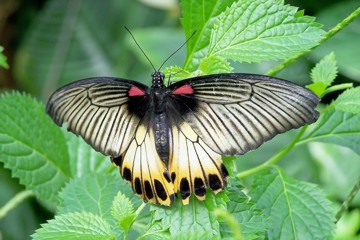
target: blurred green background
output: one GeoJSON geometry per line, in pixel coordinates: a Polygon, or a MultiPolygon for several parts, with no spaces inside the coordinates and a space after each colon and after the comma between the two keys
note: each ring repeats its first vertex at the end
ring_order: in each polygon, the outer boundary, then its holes
{"type": "MultiPolygon", "coordinates": [[[[186,40],[180,23],[181,11],[178,1],[162,0],[109,0],[105,1],[87,0],[0,0],[0,46],[4,47],[4,55],[8,58],[9,69],[0,68],[0,93],[14,89],[29,93],[40,101],[45,103],[50,94],[57,88],[67,83],[87,77],[102,76],[113,76],[135,80],[149,84],[151,80],[150,75],[153,70],[147,61],[124,28],[126,26],[131,29],[137,40],[153,63],[157,68],[176,49],[186,40]]],[[[360,173],[360,158],[350,150],[330,145],[320,148],[314,144],[309,147],[303,146],[295,149],[281,164],[294,177],[321,185],[332,200],[341,203],[360,173]]],[[[335,53],[339,68],[337,83],[352,82],[359,86],[360,78],[360,18],[356,20],[333,38],[277,75],[304,85],[310,82],[309,72],[316,62],[332,51],[335,53]]],[[[29,239],[30,234],[48,219],[52,218],[53,212],[34,199],[28,199],[4,218],[0,220],[0,239],[29,239]]],[[[360,5],[358,0],[340,1],[333,0],[304,1],[284,1],[305,10],[306,15],[316,16],[319,23],[323,24],[326,32],[360,5]]],[[[236,162],[238,170],[243,170],[261,163],[289,142],[295,131],[276,137],[277,140],[267,143],[258,150],[242,157],[236,162]]],[[[23,188],[16,179],[11,178],[11,173],[0,164],[0,207],[23,188]]],[[[264,73],[277,63],[275,61],[258,64],[232,64],[236,72],[264,73]]],[[[187,50],[184,48],[167,62],[165,67],[176,65],[182,66],[187,50]]],[[[326,97],[323,102],[328,103],[336,97],[336,93],[326,97]]],[[[355,222],[359,222],[360,211],[354,210],[358,218],[355,222]]],[[[360,206],[358,197],[352,207],[360,206]]]]}

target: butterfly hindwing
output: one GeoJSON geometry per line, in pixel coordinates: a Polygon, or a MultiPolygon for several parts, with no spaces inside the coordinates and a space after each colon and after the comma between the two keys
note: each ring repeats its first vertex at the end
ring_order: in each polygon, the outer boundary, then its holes
{"type": "Polygon", "coordinates": [[[256,148],[279,133],[315,122],[319,114],[315,109],[319,100],[317,96],[310,91],[293,83],[280,79],[260,75],[246,74],[219,74],[198,77],[178,82],[169,86],[173,93],[172,98],[180,110],[182,117],[209,147],[219,154],[226,155],[239,155],[256,148]]]}
{"type": "Polygon", "coordinates": [[[166,166],[164,162],[160,158],[155,147],[155,140],[153,130],[150,126],[150,124],[144,123],[148,121],[142,121],[136,130],[134,139],[131,142],[129,146],[126,150],[120,157],[111,159],[119,168],[119,170],[124,179],[130,183],[135,193],[145,200],[154,204],[169,205],[173,202],[175,197],[173,184],[166,166]]]}
{"type": "Polygon", "coordinates": [[[67,85],[56,91],[49,99],[46,109],[47,113],[52,117],[56,124],[60,125],[67,123],[68,130],[80,136],[96,150],[106,155],[117,156],[126,150],[135,133],[140,121],[146,113],[148,107],[148,101],[145,94],[147,87],[143,84],[127,80],[106,77],[81,80],[67,85]]]}
{"type": "Polygon", "coordinates": [[[169,165],[169,169],[174,186],[175,193],[179,192],[184,204],[188,204],[190,195],[193,193],[200,200],[204,200],[205,198],[207,188],[211,188],[216,193],[224,189],[227,183],[228,173],[221,160],[221,155],[213,151],[194,131],[187,122],[179,120],[181,118],[177,110],[169,108],[169,112],[168,113],[171,124],[171,151],[169,165]]]}

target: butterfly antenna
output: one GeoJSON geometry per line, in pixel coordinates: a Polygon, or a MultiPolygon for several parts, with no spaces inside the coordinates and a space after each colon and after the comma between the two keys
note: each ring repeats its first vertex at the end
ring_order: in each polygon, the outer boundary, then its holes
{"type": "Polygon", "coordinates": [[[125,28],[129,33],[138,47],[142,52],[149,62],[153,68],[156,73],[156,69],[153,64],[145,53],[143,49],[140,47],[139,43],[138,43],[133,35],[129,29],[125,26],[124,26],[125,28]]]}
{"type": "Polygon", "coordinates": [[[195,35],[196,31],[194,31],[188,39],[175,51],[164,61],[158,70],[159,72],[160,70],[167,61],[175,54],[185,45],[186,45],[187,42],[195,35]]]}

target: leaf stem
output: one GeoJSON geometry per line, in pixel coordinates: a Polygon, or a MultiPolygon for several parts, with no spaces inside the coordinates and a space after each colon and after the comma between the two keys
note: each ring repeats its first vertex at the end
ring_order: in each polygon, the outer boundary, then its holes
{"type": "Polygon", "coordinates": [[[10,211],[16,207],[26,199],[34,195],[33,194],[31,191],[23,191],[18,193],[11,199],[1,208],[0,209],[0,219],[1,219],[7,215],[10,211]]]}
{"type": "Polygon", "coordinates": [[[215,209],[214,208],[214,213],[218,216],[222,217],[226,222],[231,230],[233,235],[233,239],[239,240],[244,239],[241,232],[240,226],[237,222],[233,215],[232,215],[227,211],[223,209],[217,209],[219,208],[215,209]]]}
{"type": "Polygon", "coordinates": [[[353,84],[351,83],[343,83],[345,84],[340,84],[332,86],[324,90],[325,91],[321,94],[320,98],[322,98],[326,95],[332,92],[341,90],[353,87],[353,84]]]}
{"type": "Polygon", "coordinates": [[[319,41],[318,45],[317,45],[312,48],[282,62],[268,71],[265,75],[274,76],[285,68],[289,65],[296,61],[298,59],[305,55],[309,52],[314,49],[322,43],[334,36],[337,33],[349,24],[357,17],[360,15],[360,7],[359,7],[334,27],[327,32],[319,41]]]}
{"type": "Polygon", "coordinates": [[[146,205],[146,203],[142,202],[142,203],[139,207],[135,212],[136,218],[138,216],[146,205]]]}
{"type": "Polygon", "coordinates": [[[237,178],[243,178],[251,175],[267,168],[277,163],[283,157],[294,147],[306,130],[308,125],[302,127],[295,138],[293,140],[291,143],[281,150],[267,161],[260,165],[255,167],[241,172],[236,175],[237,178]]]}
{"type": "Polygon", "coordinates": [[[360,176],[358,180],[351,191],[343,203],[339,211],[337,212],[336,217],[336,222],[340,221],[339,220],[342,216],[348,209],[352,201],[357,194],[360,190],[360,176]]]}

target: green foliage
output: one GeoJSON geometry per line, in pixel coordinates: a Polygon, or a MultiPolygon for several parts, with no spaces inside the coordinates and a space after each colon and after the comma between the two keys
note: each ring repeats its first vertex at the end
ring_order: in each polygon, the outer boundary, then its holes
{"type": "Polygon", "coordinates": [[[7,59],[5,55],[3,55],[2,50],[3,52],[3,47],[0,46],[0,66],[4,68],[8,68],[9,67],[6,61],[6,59],[7,59]]]}
{"type": "Polygon", "coordinates": [[[253,1],[248,0],[234,2],[230,5],[230,1],[219,1],[213,4],[212,14],[204,14],[205,18],[197,25],[197,21],[192,19],[194,15],[199,14],[199,8],[206,8],[208,2],[203,1],[199,6],[195,7],[194,4],[181,2],[184,9],[182,22],[188,37],[195,30],[199,31],[199,36],[187,46],[188,53],[184,68],[190,70],[204,58],[215,56],[236,61],[255,62],[278,59],[284,59],[306,50],[316,45],[324,31],[320,29],[321,25],[314,22],[314,18],[303,15],[303,12],[297,12],[296,8],[284,4],[280,1],[269,1],[261,0],[253,1]]]}
{"type": "MultiPolygon", "coordinates": [[[[55,218],[42,225],[32,237],[36,239],[158,239],[230,239],[241,236],[246,239],[331,239],[335,227],[333,206],[319,187],[292,177],[279,166],[268,169],[272,165],[277,164],[292,147],[316,141],[326,142],[346,147],[353,150],[352,154],[360,155],[359,87],[347,90],[328,106],[324,107],[317,123],[299,130],[291,145],[277,153],[267,161],[260,155],[255,156],[266,170],[252,169],[249,177],[240,180],[232,178],[226,190],[216,195],[209,191],[205,201],[201,202],[192,196],[189,205],[183,206],[179,197],[171,207],[155,206],[146,209],[138,197],[134,195],[131,188],[112,167],[108,158],[94,151],[81,139],[56,126],[44,112],[44,106],[29,96],[16,93],[0,95],[0,160],[24,186],[38,198],[56,211],[55,218]]],[[[182,1],[182,24],[187,37],[197,31],[187,45],[187,55],[183,69],[177,66],[167,68],[165,72],[173,81],[193,76],[234,71],[231,62],[254,62],[283,59],[309,50],[316,45],[324,32],[315,20],[282,1],[249,0],[239,1],[204,0],[200,1],[182,1]]],[[[117,66],[120,62],[130,68],[132,63],[126,60],[130,54],[141,54],[128,37],[122,45],[120,40],[125,31],[118,30],[118,21],[114,22],[117,8],[123,8],[125,3],[113,0],[105,3],[105,7],[94,1],[87,5],[74,1],[49,1],[30,32],[28,40],[18,54],[17,73],[21,81],[31,83],[23,85],[28,91],[43,97],[58,86],[70,81],[90,75],[118,75],[117,66]],[[112,35],[96,34],[97,29],[108,28],[112,35]],[[103,22],[92,21],[93,14],[103,14],[103,22]],[[78,19],[68,32],[63,29],[78,19]],[[130,45],[129,49],[124,50],[123,45],[130,45]],[[107,14],[108,8],[116,10],[107,14]],[[111,46],[105,46],[110,38],[111,46]],[[54,41],[46,41],[50,36],[54,41]]],[[[345,89],[343,85],[336,85],[337,66],[334,53],[327,54],[311,72],[312,83],[309,87],[322,97],[333,90],[345,89]]],[[[178,30],[138,30],[133,32],[148,48],[161,39],[168,40],[165,48],[170,50],[176,40],[183,41],[178,30]]],[[[314,162],[313,158],[322,158],[327,156],[313,150],[313,142],[309,150],[301,151],[299,158],[303,162],[314,162]]],[[[237,170],[232,164],[233,158],[225,157],[224,161],[232,177],[237,170]]],[[[290,166],[298,166],[296,162],[286,159],[290,166]]],[[[124,18],[137,14],[129,11],[124,18]]],[[[165,58],[160,55],[155,64],[165,58]]],[[[295,132],[284,135],[293,138],[295,132]]],[[[148,56],[154,56],[157,51],[152,51],[148,56]]],[[[327,169],[328,175],[333,169],[327,169]]],[[[355,171],[351,177],[355,179],[355,171]]]]}
{"type": "Polygon", "coordinates": [[[314,185],[296,180],[287,175],[281,168],[277,167],[271,170],[256,174],[253,187],[249,194],[254,202],[256,207],[263,210],[265,214],[269,215],[271,224],[271,229],[267,233],[269,239],[326,239],[332,236],[334,225],[331,204],[326,198],[322,191],[314,185]]]}
{"type": "Polygon", "coordinates": [[[62,215],[56,216],[54,220],[49,220],[47,224],[43,224],[41,229],[37,230],[35,234],[32,235],[33,239],[39,240],[46,239],[68,240],[75,239],[93,239],[106,240],[115,239],[115,236],[112,234],[110,225],[100,217],[91,213],[69,213],[62,215]]]}
{"type": "MultiPolygon", "coordinates": [[[[323,56],[334,51],[341,74],[359,82],[360,80],[360,52],[359,43],[360,33],[358,30],[360,27],[360,18],[356,18],[348,27],[344,28],[337,34],[325,43],[310,53],[310,57],[317,61],[323,58],[323,56]]],[[[329,29],[335,26],[355,9],[359,10],[359,2],[356,0],[351,0],[349,1],[341,1],[327,8],[322,9],[317,15],[316,18],[318,22],[324,24],[325,29],[329,29]]]]}
{"type": "Polygon", "coordinates": [[[37,197],[49,204],[55,206],[58,204],[58,194],[71,175],[69,159],[66,153],[67,152],[66,141],[61,129],[54,125],[51,119],[44,114],[44,106],[31,98],[30,96],[16,93],[5,94],[0,97],[0,159],[4,164],[5,168],[11,169],[13,176],[20,179],[20,183],[26,186],[27,189],[34,191],[37,197]],[[56,151],[53,150],[56,145],[56,151]]]}
{"type": "Polygon", "coordinates": [[[307,86],[310,89],[319,96],[321,96],[327,87],[329,87],[332,83],[336,77],[338,72],[334,53],[332,52],[326,56],[312,69],[311,74],[312,81],[313,83],[307,86]]]}
{"type": "Polygon", "coordinates": [[[115,198],[112,205],[111,211],[112,215],[117,221],[120,226],[127,232],[129,231],[132,224],[135,219],[136,215],[133,209],[133,205],[130,199],[128,199],[125,195],[120,192],[119,192],[115,198]]]}
{"type": "Polygon", "coordinates": [[[323,111],[317,122],[311,126],[307,134],[303,135],[302,142],[315,141],[320,141],[329,143],[333,143],[351,148],[351,149],[360,155],[360,120],[359,109],[360,101],[356,101],[359,97],[359,86],[358,88],[350,89],[346,91],[337,99],[323,111]]]}

